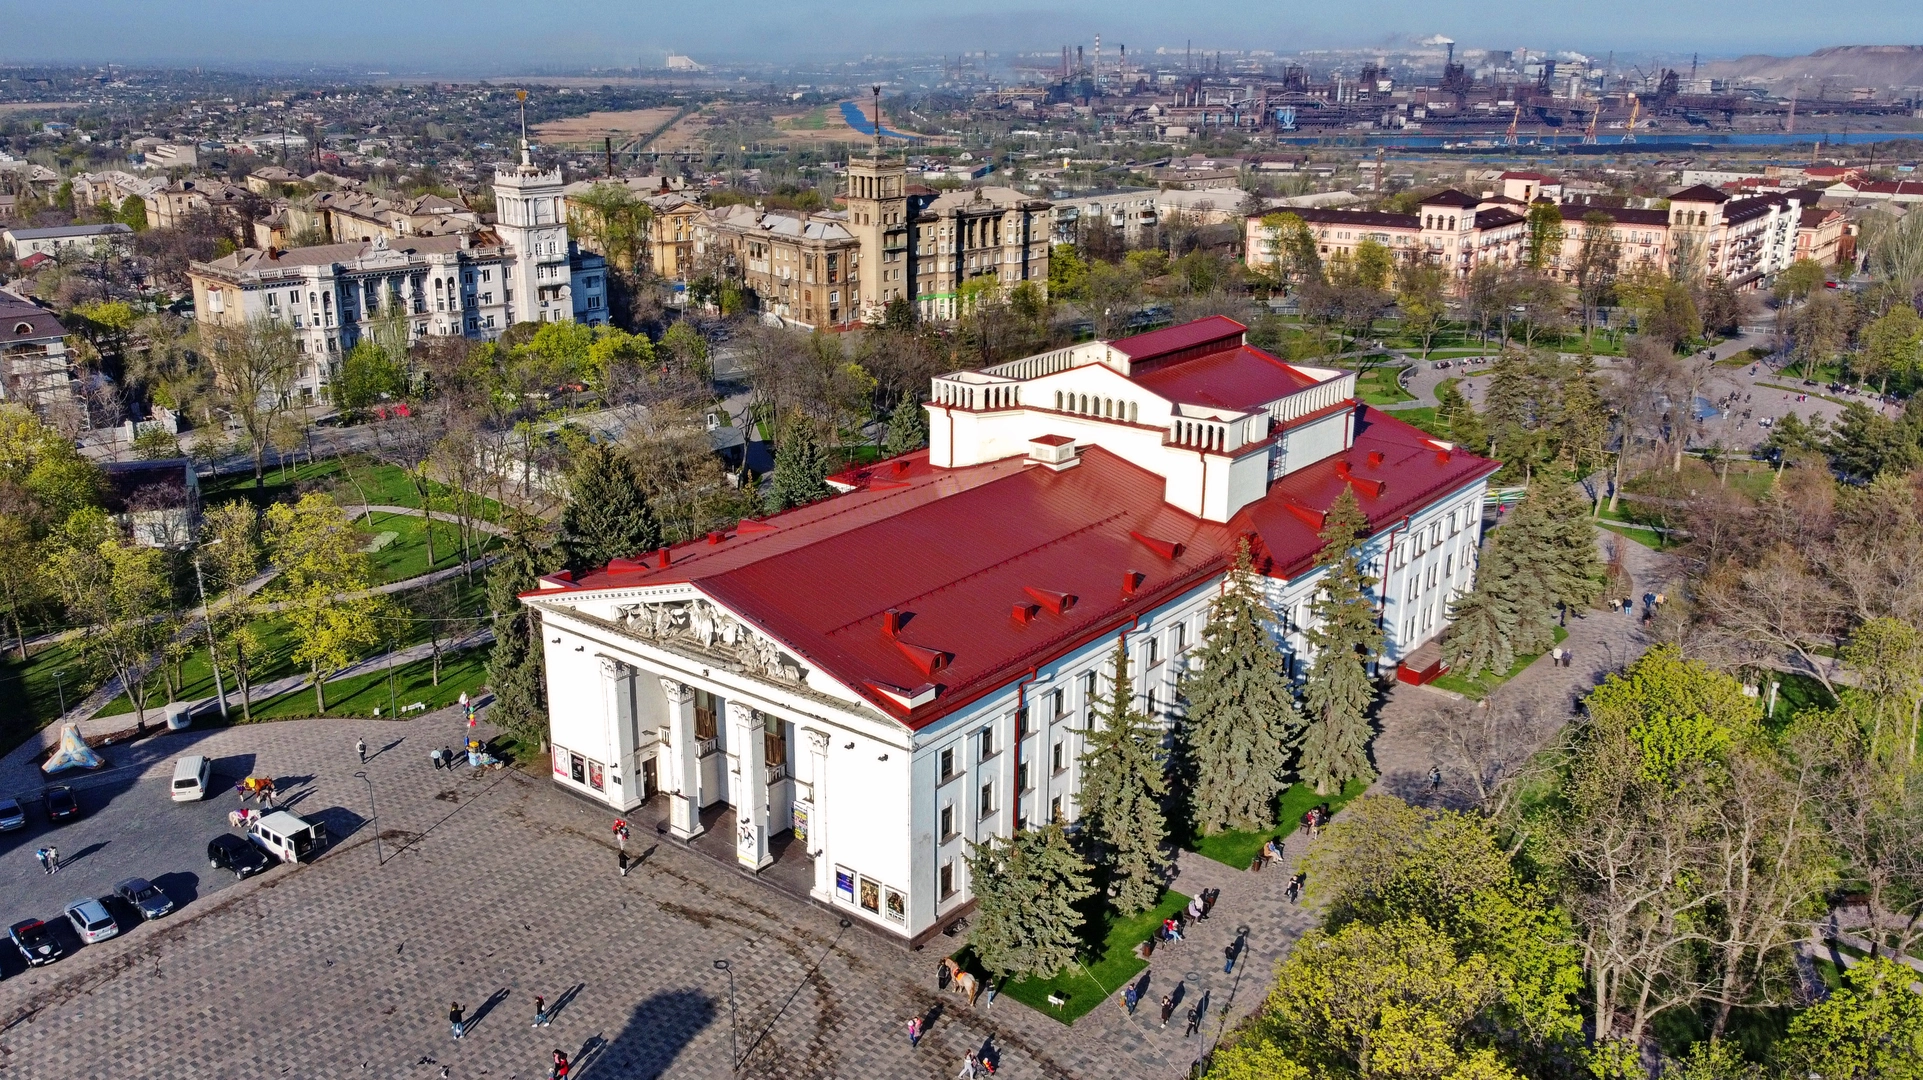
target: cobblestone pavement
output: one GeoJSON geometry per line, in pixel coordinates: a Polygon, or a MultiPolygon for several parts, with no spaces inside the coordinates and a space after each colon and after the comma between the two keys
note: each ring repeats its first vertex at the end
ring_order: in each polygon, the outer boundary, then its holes
{"type": "Polygon", "coordinates": [[[777,893],[698,853],[662,843],[628,879],[617,877],[606,812],[516,772],[435,772],[427,751],[460,738],[456,719],[447,711],[406,722],[315,720],[233,727],[205,734],[195,749],[216,756],[252,755],[252,771],[306,778],[297,810],[327,819],[337,846],[312,866],[277,869],[193,904],[187,911],[0,983],[0,1069],[9,1077],[438,1077],[534,1078],[557,1047],[571,1053],[582,1077],[731,1076],[729,984],[714,960],[732,961],[736,1037],[749,1077],[952,1076],[967,1051],[990,1043],[1009,1077],[1178,1077],[1201,1051],[1203,1038],[1184,1038],[1182,1016],[1206,993],[1210,1009],[1205,1038],[1261,1003],[1275,959],[1310,919],[1283,899],[1284,873],[1247,873],[1185,855],[1177,889],[1223,888],[1214,916],[1185,943],[1157,951],[1140,1013],[1131,1018],[1111,1000],[1069,1029],[1011,1000],[968,1006],[934,991],[939,945],[913,954],[860,928],[840,932],[832,913],[777,893]],[[379,863],[354,739],[385,750],[365,765],[381,815],[379,863]],[[1250,948],[1232,975],[1222,974],[1222,951],[1243,922],[1252,928],[1250,948]],[[1177,1020],[1161,1030],[1152,1005],[1180,980],[1186,995],[1177,1020]],[[910,1051],[902,1029],[910,1014],[941,1009],[919,1049],[910,1051]],[[467,1039],[451,1041],[445,1013],[459,999],[475,1022],[467,1039]],[[534,994],[561,1005],[552,1028],[528,1029],[534,994]]]}

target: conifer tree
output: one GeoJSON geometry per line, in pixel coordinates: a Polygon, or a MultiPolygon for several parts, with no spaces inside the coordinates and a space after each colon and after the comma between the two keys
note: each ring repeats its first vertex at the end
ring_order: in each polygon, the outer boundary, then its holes
{"type": "Polygon", "coordinates": [[[559,545],[566,568],[577,574],[619,557],[631,557],[659,546],[663,540],[659,524],[645,498],[643,486],[626,454],[605,444],[592,444],[582,448],[570,478],[568,502],[561,515],[559,545]]]}
{"type": "Polygon", "coordinates": [[[1086,739],[1079,800],[1083,822],[1097,849],[1096,859],[1109,873],[1109,890],[1119,911],[1133,915],[1152,907],[1162,893],[1167,826],[1160,800],[1168,793],[1163,763],[1155,753],[1160,731],[1134,705],[1134,691],[1126,648],[1118,643],[1114,656],[1114,675],[1111,692],[1086,739]]]}
{"type": "Polygon", "coordinates": [[[1238,547],[1235,565],[1214,605],[1195,660],[1197,666],[1183,681],[1189,709],[1182,733],[1191,824],[1197,833],[1210,836],[1226,827],[1255,830],[1274,824],[1276,805],[1302,725],[1286,663],[1269,632],[1270,612],[1251,566],[1250,547],[1245,539],[1238,547]]]}
{"type": "Polygon", "coordinates": [[[1081,940],[1085,917],[1077,906],[1095,891],[1090,881],[1091,867],[1072,848],[1061,825],[1051,824],[1039,829],[1021,830],[1011,840],[992,836],[983,844],[970,843],[966,859],[976,908],[969,940],[983,966],[994,976],[1022,975],[1050,978],[1073,963],[1081,940]]]}
{"type": "Polygon", "coordinates": [[[830,472],[826,453],[817,441],[813,427],[805,418],[797,416],[788,423],[776,453],[768,499],[769,512],[778,512],[822,499],[833,493],[824,479],[830,472]]]}
{"type": "Polygon", "coordinates": [[[927,414],[918,401],[911,397],[897,405],[890,417],[885,439],[884,451],[890,458],[907,453],[928,443],[927,414]]]}
{"type": "Polygon", "coordinates": [[[1472,679],[1479,677],[1484,670],[1505,674],[1514,663],[1518,616],[1512,596],[1513,584],[1503,576],[1515,568],[1498,550],[1502,538],[1492,536],[1473,590],[1452,601],[1449,610],[1451,626],[1442,646],[1443,661],[1452,671],[1472,679]]]}
{"type": "Polygon", "coordinates": [[[487,573],[487,597],[493,617],[495,639],[488,661],[488,684],[496,699],[490,718],[526,742],[545,737],[547,721],[543,656],[536,613],[519,602],[518,594],[535,588],[541,567],[531,523],[521,522],[510,535],[502,556],[487,573]]]}
{"type": "Polygon", "coordinates": [[[1512,644],[1518,654],[1539,653],[1553,644],[1558,607],[1588,607],[1602,591],[1603,573],[1587,511],[1570,486],[1552,474],[1544,474],[1497,532],[1501,539],[1484,562],[1483,572],[1493,578],[1491,586],[1512,603],[1518,619],[1512,644]]]}
{"type": "Polygon", "coordinates": [[[1371,732],[1367,713],[1377,693],[1368,674],[1366,660],[1381,650],[1381,636],[1367,592],[1377,583],[1363,568],[1359,544],[1368,525],[1351,488],[1345,487],[1326,516],[1320,536],[1324,543],[1315,563],[1325,571],[1321,586],[1312,604],[1313,627],[1305,634],[1315,653],[1305,696],[1307,723],[1297,772],[1321,794],[1338,793],[1347,781],[1372,775],[1366,752],[1371,732]]]}

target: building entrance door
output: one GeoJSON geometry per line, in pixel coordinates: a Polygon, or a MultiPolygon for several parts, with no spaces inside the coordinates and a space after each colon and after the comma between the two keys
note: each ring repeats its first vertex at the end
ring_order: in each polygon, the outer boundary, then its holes
{"type": "Polygon", "coordinates": [[[657,791],[657,758],[650,757],[642,762],[642,787],[641,798],[645,800],[652,797],[657,791]]]}

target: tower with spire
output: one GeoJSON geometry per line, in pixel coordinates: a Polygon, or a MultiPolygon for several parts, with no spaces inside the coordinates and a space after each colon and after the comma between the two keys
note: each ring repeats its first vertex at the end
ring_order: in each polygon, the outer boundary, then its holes
{"type": "Polygon", "coordinates": [[[859,305],[850,305],[868,321],[877,322],[889,301],[899,297],[913,298],[914,281],[905,161],[887,153],[883,142],[879,84],[872,88],[874,142],[870,157],[851,156],[847,169],[846,205],[849,231],[860,241],[861,258],[857,278],[860,290],[859,305]]]}
{"type": "Polygon", "coordinates": [[[572,321],[573,315],[568,235],[561,170],[544,171],[531,161],[531,147],[526,134],[525,91],[517,91],[521,104],[520,162],[514,169],[498,168],[494,185],[497,218],[496,231],[515,256],[507,271],[508,322],[572,321]]]}

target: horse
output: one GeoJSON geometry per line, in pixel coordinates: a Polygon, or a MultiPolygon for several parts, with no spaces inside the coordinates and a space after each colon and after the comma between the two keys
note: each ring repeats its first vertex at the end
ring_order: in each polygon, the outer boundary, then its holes
{"type": "Polygon", "coordinates": [[[974,975],[965,971],[956,974],[951,984],[951,988],[956,992],[965,996],[971,1008],[975,1005],[980,989],[978,981],[974,975]]]}

